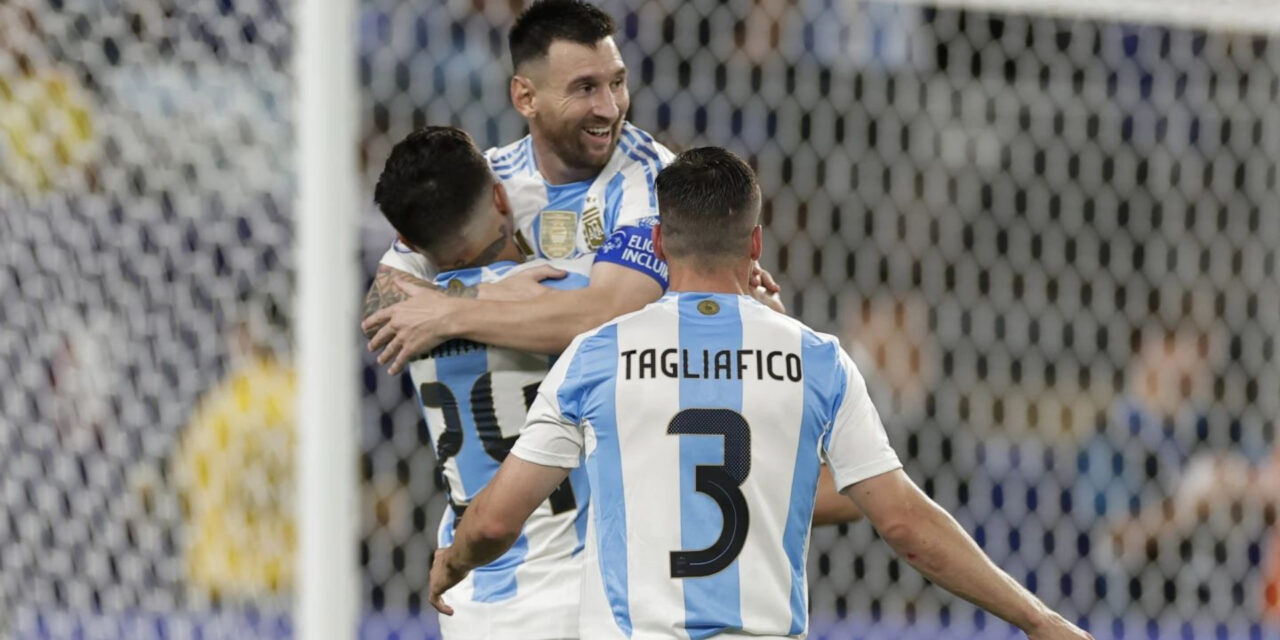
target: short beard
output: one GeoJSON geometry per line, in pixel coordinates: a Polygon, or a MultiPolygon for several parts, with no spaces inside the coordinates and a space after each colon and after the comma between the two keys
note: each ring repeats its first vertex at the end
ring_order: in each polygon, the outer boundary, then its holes
{"type": "MultiPolygon", "coordinates": [[[[591,160],[579,142],[577,138],[580,127],[576,126],[552,136],[550,142],[555,153],[568,168],[579,170],[591,170],[598,171],[603,169],[616,150],[619,140],[620,132],[612,137],[611,146],[608,153],[598,162],[591,160]]],[[[612,136],[617,130],[617,122],[608,125],[612,136]]]]}

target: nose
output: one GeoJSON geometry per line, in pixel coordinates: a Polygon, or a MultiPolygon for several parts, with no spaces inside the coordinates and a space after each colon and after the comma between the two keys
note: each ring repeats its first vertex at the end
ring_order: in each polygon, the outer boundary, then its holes
{"type": "Polygon", "coordinates": [[[592,114],[602,119],[612,122],[618,118],[620,112],[617,98],[613,91],[607,90],[602,91],[597,91],[592,106],[592,114]]]}

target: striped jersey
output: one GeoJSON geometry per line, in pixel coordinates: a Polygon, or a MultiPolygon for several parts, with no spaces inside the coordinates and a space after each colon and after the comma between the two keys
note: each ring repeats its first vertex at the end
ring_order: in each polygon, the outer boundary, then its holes
{"type": "MultiPolygon", "coordinates": [[[[643,130],[624,122],[619,142],[610,160],[594,179],[559,185],[548,184],[538,169],[531,136],[484,152],[492,171],[505,187],[515,219],[518,242],[526,256],[550,259],[562,259],[598,253],[597,260],[616,263],[636,269],[654,278],[666,289],[666,266],[657,260],[648,244],[649,227],[656,218],[658,209],[654,180],[659,171],[675,156],[643,130]],[[616,251],[599,251],[607,245],[616,251]]],[[[383,257],[381,263],[428,280],[436,271],[426,258],[397,240],[383,257]]]]}
{"type": "Polygon", "coordinates": [[[739,634],[801,638],[807,631],[806,558],[820,466],[826,459],[839,489],[901,466],[867,393],[862,376],[834,337],[819,333],[744,296],[683,292],[669,293],[655,303],[576,338],[544,381],[512,453],[536,464],[572,467],[584,453],[593,495],[587,535],[580,630],[583,638],[704,638],[739,634]]]}
{"type": "MultiPolygon", "coordinates": [[[[453,509],[446,511],[439,534],[440,547],[452,543],[457,514],[491,480],[516,439],[538,387],[555,358],[456,339],[444,343],[409,364],[410,373],[453,509]]],[[[584,472],[576,471],[532,516],[514,547],[498,560],[475,571],[474,601],[497,602],[516,596],[520,568],[531,561],[565,563],[582,548],[585,533],[588,490],[584,472]]],[[[525,263],[502,262],[487,266],[441,273],[435,279],[436,284],[447,289],[453,282],[466,287],[499,280],[549,261],[537,260],[525,263]]],[[[564,289],[585,287],[589,280],[590,255],[578,259],[548,262],[568,272],[563,279],[543,281],[548,286],[564,289]]],[[[567,568],[570,580],[581,568],[572,563],[567,568]]]]}

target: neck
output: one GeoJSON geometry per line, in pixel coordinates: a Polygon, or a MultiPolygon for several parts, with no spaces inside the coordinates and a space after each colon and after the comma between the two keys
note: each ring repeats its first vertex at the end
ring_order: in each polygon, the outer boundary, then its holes
{"type": "Polygon", "coordinates": [[[705,265],[696,264],[691,261],[669,261],[669,292],[693,292],[722,293],[740,295],[749,295],[750,261],[738,261],[705,265]]]}
{"type": "Polygon", "coordinates": [[[533,136],[533,148],[539,171],[545,180],[552,185],[558,185],[581,181],[593,178],[600,173],[598,169],[569,167],[551,148],[550,144],[540,136],[533,136]]]}

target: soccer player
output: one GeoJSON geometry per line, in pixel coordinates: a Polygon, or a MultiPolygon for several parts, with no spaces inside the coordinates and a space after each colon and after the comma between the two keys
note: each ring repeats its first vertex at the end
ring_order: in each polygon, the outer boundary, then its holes
{"type": "MultiPolygon", "coordinates": [[[[538,0],[520,15],[508,35],[512,62],[511,101],[528,122],[530,134],[514,143],[484,153],[503,188],[514,219],[514,231],[506,231],[525,255],[543,258],[569,258],[595,254],[588,286],[530,297],[530,278],[547,277],[548,268],[532,269],[497,282],[457,286],[443,293],[428,289],[436,268],[453,269],[463,262],[436,263],[398,240],[384,256],[366,299],[364,329],[371,337],[370,349],[385,348],[378,361],[391,362],[390,373],[398,373],[411,359],[448,339],[458,338],[535,353],[559,354],[577,334],[656,300],[666,288],[666,265],[654,256],[650,237],[658,206],[652,180],[673,154],[646,133],[623,120],[629,105],[627,71],[613,38],[616,28],[610,16],[581,0],[538,0]]],[[[835,524],[856,520],[861,514],[835,493],[826,470],[814,525],[835,524]]],[[[753,263],[752,294],[773,308],[783,310],[772,276],[753,263]]],[[[509,239],[500,235],[467,260],[480,265],[490,261],[509,239]]]]}
{"type": "Polygon", "coordinates": [[[806,552],[820,464],[826,458],[843,493],[859,506],[890,545],[932,581],[1017,625],[1033,638],[1090,638],[1051,610],[992,563],[948,514],[925,496],[903,472],[854,364],[836,341],[758,303],[747,295],[752,262],[761,254],[760,195],[752,172],[737,156],[716,147],[684,152],[656,178],[661,218],[653,233],[655,252],[670,264],[670,292],[659,301],[575,338],[544,380],[516,446],[486,489],[475,498],[451,546],[438,551],[431,575],[431,604],[447,615],[455,610],[442,597],[458,580],[506,550],[526,517],[585,458],[592,488],[579,633],[593,640],[613,638],[803,637],[807,630],[806,552]]]}
{"type": "MultiPolygon", "coordinates": [[[[396,374],[412,358],[448,339],[459,338],[540,353],[559,354],[578,333],[658,299],[666,285],[666,266],[652,254],[649,227],[658,210],[652,180],[673,155],[648,134],[624,120],[629,104],[626,67],[613,37],[616,27],[610,16],[581,0],[540,0],[523,12],[508,33],[514,75],[509,86],[512,104],[527,120],[530,134],[514,143],[485,152],[493,171],[505,187],[515,219],[517,243],[531,256],[559,259],[598,252],[588,287],[517,301],[486,300],[484,293],[451,298],[435,291],[423,291],[409,298],[396,281],[430,280],[431,265],[406,246],[396,245],[384,256],[366,303],[363,330],[372,337],[368,347],[383,350],[378,360],[396,374]]],[[[756,277],[769,290],[760,292],[776,305],[777,287],[766,272],[756,277]]]]}
{"type": "MultiPolygon", "coordinates": [[[[492,176],[486,159],[465,132],[451,127],[430,127],[414,132],[394,147],[377,184],[374,200],[400,236],[402,245],[437,264],[454,267],[435,276],[435,285],[455,293],[549,263],[545,259],[526,262],[512,232],[513,218],[505,188],[492,176]]],[[[453,339],[438,346],[408,366],[447,488],[449,507],[441,521],[437,544],[447,547],[472,498],[487,484],[515,441],[534,393],[550,367],[550,357],[453,339]]],[[[458,589],[456,617],[440,620],[445,640],[526,638],[532,640],[576,638],[587,493],[585,473],[573,473],[535,509],[508,552],[472,574],[458,589]]],[[[553,263],[568,274],[548,283],[556,288],[585,287],[593,256],[553,263]]]]}

